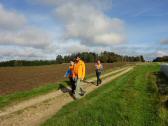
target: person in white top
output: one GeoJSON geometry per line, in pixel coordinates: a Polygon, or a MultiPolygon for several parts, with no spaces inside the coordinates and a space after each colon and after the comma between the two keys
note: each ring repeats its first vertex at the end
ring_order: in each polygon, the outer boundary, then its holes
{"type": "Polygon", "coordinates": [[[96,72],[97,82],[97,86],[102,83],[101,77],[102,69],[103,71],[103,66],[100,61],[101,60],[97,60],[96,65],[95,63],[96,72]]]}

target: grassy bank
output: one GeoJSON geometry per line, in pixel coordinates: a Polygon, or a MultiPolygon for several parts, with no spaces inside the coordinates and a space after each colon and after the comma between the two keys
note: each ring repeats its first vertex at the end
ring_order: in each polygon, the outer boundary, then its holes
{"type": "Polygon", "coordinates": [[[91,93],[84,98],[78,101],[73,102],[65,106],[54,116],[43,124],[43,126],[160,126],[160,118],[159,114],[160,104],[159,98],[158,89],[156,85],[156,77],[151,73],[159,71],[159,65],[140,65],[130,72],[126,74],[112,82],[102,87],[91,93]]]}
{"type": "Polygon", "coordinates": [[[157,82],[159,94],[160,102],[159,117],[160,115],[160,126],[168,126],[168,77],[166,77],[163,73],[159,72],[157,73],[154,74],[154,75],[157,79],[156,83],[157,82]]]}
{"type": "Polygon", "coordinates": [[[11,94],[3,96],[0,96],[0,108],[2,108],[8,105],[13,103],[13,104],[17,102],[31,98],[37,96],[44,94],[45,94],[54,90],[58,90],[59,89],[59,85],[57,84],[47,84],[49,85],[38,87],[40,88],[35,88],[29,91],[16,92],[16,93],[11,94]]]}

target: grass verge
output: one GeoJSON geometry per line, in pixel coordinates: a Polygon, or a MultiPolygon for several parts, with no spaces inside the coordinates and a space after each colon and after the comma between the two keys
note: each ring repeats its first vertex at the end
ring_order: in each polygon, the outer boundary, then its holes
{"type": "Polygon", "coordinates": [[[157,79],[157,84],[159,93],[160,103],[159,115],[160,117],[160,126],[168,126],[168,79],[163,73],[159,72],[155,73],[154,75],[157,79]]]}
{"type": "Polygon", "coordinates": [[[132,71],[109,83],[99,88],[82,99],[71,103],[65,106],[55,115],[44,123],[42,126],[160,126],[159,107],[159,100],[158,89],[156,85],[156,80],[155,76],[152,76],[151,73],[159,71],[159,65],[139,65],[132,71]]]}
{"type": "Polygon", "coordinates": [[[38,96],[42,94],[44,94],[57,89],[59,88],[59,85],[57,84],[48,84],[48,85],[37,88],[35,88],[29,91],[18,92],[11,94],[3,96],[0,96],[0,108],[2,108],[12,103],[13,104],[22,100],[25,100],[33,97],[38,96]]]}

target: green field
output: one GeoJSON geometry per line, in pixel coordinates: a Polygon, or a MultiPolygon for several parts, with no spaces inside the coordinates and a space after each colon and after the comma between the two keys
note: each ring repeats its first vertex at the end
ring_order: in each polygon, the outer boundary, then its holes
{"type": "Polygon", "coordinates": [[[162,105],[160,98],[161,97],[157,86],[158,79],[156,75],[160,69],[160,65],[138,65],[135,69],[113,81],[110,83],[99,88],[82,99],[71,103],[65,106],[55,115],[43,124],[43,126],[168,126],[167,116],[168,118],[168,112],[166,107],[162,105]]]}

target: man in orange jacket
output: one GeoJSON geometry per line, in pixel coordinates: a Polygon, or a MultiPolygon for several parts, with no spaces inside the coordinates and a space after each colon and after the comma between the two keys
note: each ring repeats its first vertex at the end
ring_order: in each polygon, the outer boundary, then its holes
{"type": "Polygon", "coordinates": [[[76,77],[76,85],[75,96],[78,100],[80,98],[80,94],[83,95],[84,95],[84,91],[81,90],[81,86],[80,83],[81,85],[81,80],[84,80],[85,76],[85,68],[86,70],[84,61],[81,60],[79,56],[76,58],[76,63],[74,67],[74,73],[76,77]]]}

